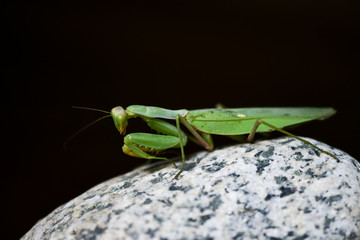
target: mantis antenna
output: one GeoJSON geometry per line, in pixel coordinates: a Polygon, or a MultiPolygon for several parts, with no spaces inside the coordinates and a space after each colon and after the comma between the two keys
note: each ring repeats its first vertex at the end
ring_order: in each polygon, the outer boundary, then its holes
{"type": "Polygon", "coordinates": [[[65,151],[67,148],[67,144],[75,137],[88,128],[93,125],[102,120],[106,118],[111,117],[111,116],[110,112],[98,109],[85,107],[72,106],[72,108],[87,110],[95,111],[104,113],[108,114],[108,115],[101,117],[90,123],[85,126],[76,132],[72,135],[64,142],[63,147],[65,151]]]}
{"type": "Polygon", "coordinates": [[[93,111],[102,112],[108,114],[110,114],[110,112],[104,110],[93,108],[86,107],[72,106],[72,108],[81,109],[85,110],[89,110],[93,111]]]}

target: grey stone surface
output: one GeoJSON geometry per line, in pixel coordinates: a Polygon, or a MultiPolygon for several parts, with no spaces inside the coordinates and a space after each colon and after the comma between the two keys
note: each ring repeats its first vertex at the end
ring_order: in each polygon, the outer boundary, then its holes
{"type": "Polygon", "coordinates": [[[319,152],[297,140],[287,137],[284,137],[269,141],[261,141],[251,144],[240,144],[210,152],[201,152],[188,158],[185,171],[178,180],[172,180],[178,170],[168,164],[147,168],[138,169],[100,184],[57,209],[41,220],[24,236],[21,240],[44,240],[48,239],[69,240],[161,239],[289,239],[297,240],[304,239],[360,239],[360,164],[348,154],[311,139],[308,140],[338,156],[342,162],[338,163],[332,158],[319,152]]]}

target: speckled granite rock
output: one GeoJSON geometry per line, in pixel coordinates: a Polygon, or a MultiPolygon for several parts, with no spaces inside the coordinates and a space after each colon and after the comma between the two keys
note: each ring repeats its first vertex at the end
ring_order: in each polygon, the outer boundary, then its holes
{"type": "Polygon", "coordinates": [[[21,240],[59,239],[69,240],[162,239],[314,239],[360,239],[360,164],[350,156],[343,152],[329,147],[314,140],[308,139],[319,146],[332,152],[340,158],[340,163],[292,138],[284,137],[270,141],[260,141],[253,144],[241,144],[211,152],[201,152],[188,159],[185,171],[178,181],[172,179],[178,171],[170,165],[158,166],[149,169],[139,169],[98,185],[66,204],[60,207],[39,222],[24,236],[21,240]]]}

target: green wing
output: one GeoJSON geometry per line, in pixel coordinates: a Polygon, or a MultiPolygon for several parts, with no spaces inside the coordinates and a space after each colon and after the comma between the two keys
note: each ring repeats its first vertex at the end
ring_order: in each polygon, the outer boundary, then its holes
{"type": "MultiPolygon", "coordinates": [[[[336,112],[333,108],[294,107],[288,107],[286,108],[241,108],[219,109],[211,109],[191,110],[186,117],[187,121],[200,131],[212,134],[225,135],[238,135],[250,133],[257,119],[260,119],[280,128],[318,119],[321,120],[328,118],[336,112]]],[[[261,124],[257,130],[257,132],[263,132],[274,131],[269,127],[261,124]]]]}

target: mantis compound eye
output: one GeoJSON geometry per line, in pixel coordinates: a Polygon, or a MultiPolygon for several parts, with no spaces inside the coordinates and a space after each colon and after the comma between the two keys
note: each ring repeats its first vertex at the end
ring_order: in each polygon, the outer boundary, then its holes
{"type": "Polygon", "coordinates": [[[114,107],[111,111],[111,115],[114,121],[115,126],[116,128],[120,133],[120,134],[124,135],[126,131],[126,128],[128,124],[127,117],[128,119],[126,111],[120,106],[116,106],[118,107],[114,107]]]}

